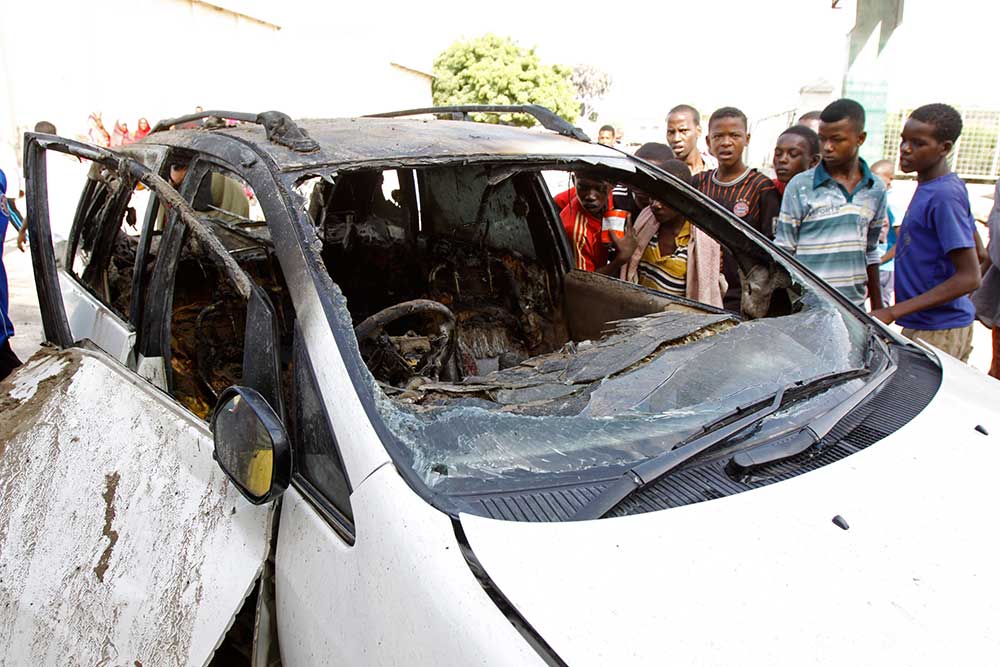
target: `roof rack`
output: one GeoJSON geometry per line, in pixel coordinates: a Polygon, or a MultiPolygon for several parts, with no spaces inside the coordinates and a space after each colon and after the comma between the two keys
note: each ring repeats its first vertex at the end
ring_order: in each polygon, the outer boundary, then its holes
{"type": "Polygon", "coordinates": [[[533,105],[469,105],[443,106],[413,109],[366,115],[367,117],[384,118],[390,118],[428,114],[452,114],[453,118],[469,121],[471,113],[521,113],[531,115],[546,129],[556,132],[561,135],[590,143],[590,139],[580,128],[575,127],[546,107],[533,105]]]}
{"type": "Polygon", "coordinates": [[[235,112],[219,110],[208,110],[160,121],[153,128],[149,134],[167,130],[175,126],[209,118],[216,118],[224,120],[234,120],[263,126],[268,140],[296,151],[306,153],[319,150],[319,144],[308,136],[288,115],[278,111],[269,111],[258,113],[235,112]]]}
{"type": "Polygon", "coordinates": [[[152,129],[150,133],[154,133],[168,130],[172,127],[212,117],[227,120],[234,120],[252,123],[256,123],[258,114],[254,113],[238,112],[219,110],[208,110],[185,115],[178,117],[159,121],[152,129]]]}

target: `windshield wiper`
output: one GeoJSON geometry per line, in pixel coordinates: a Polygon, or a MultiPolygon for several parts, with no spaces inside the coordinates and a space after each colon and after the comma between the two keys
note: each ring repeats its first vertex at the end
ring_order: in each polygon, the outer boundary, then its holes
{"type": "Polygon", "coordinates": [[[871,380],[841,403],[814,419],[806,426],[790,435],[786,434],[773,438],[733,455],[726,466],[726,472],[736,479],[746,478],[760,468],[796,457],[812,449],[817,449],[822,441],[845,416],[852,411],[884,382],[895,371],[895,365],[889,364],[871,380]]]}
{"type": "Polygon", "coordinates": [[[841,382],[870,375],[870,370],[859,368],[822,375],[810,380],[797,381],[783,387],[770,396],[746,406],[740,407],[705,426],[699,434],[666,452],[626,470],[618,480],[612,482],[595,498],[583,506],[572,516],[572,520],[585,520],[601,518],[635,492],[647,487],[679,467],[731,438],[742,431],[781,409],[783,401],[790,395],[802,396],[818,392],[841,382]]]}

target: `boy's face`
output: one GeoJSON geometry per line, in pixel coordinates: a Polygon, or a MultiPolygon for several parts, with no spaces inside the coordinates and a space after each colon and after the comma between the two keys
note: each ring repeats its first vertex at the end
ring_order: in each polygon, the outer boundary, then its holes
{"type": "Polygon", "coordinates": [[[773,163],[777,180],[786,184],[794,176],[816,165],[819,159],[818,155],[812,154],[807,140],[803,137],[792,133],[779,136],[774,150],[773,163]]]}
{"type": "MultiPolygon", "coordinates": [[[[632,188],[633,199],[634,199],[640,210],[645,208],[651,205],[652,200],[647,194],[636,188],[632,188]]],[[[667,162],[661,160],[650,158],[646,160],[661,169],[665,169],[667,162]]]]}
{"type": "Polygon", "coordinates": [[[188,169],[187,164],[171,164],[169,172],[169,180],[174,187],[179,187],[183,181],[188,169]]]}
{"type": "Polygon", "coordinates": [[[651,199],[649,205],[651,212],[658,223],[663,224],[668,224],[678,220],[683,216],[660,200],[651,199]]]}
{"type": "Polygon", "coordinates": [[[588,213],[597,218],[602,218],[607,207],[608,197],[611,188],[611,183],[587,177],[578,176],[576,179],[576,194],[582,206],[588,213]]]}
{"type": "Polygon", "coordinates": [[[742,120],[734,117],[724,117],[711,122],[709,126],[708,143],[710,152],[719,160],[720,166],[732,167],[741,164],[745,149],[749,142],[750,137],[742,120]]]}
{"type": "Polygon", "coordinates": [[[821,120],[818,133],[820,141],[822,159],[826,167],[842,168],[848,165],[857,157],[859,148],[865,141],[866,133],[857,127],[855,123],[848,117],[835,122],[825,122],[821,120]]]}
{"type": "Polygon", "coordinates": [[[607,146],[615,146],[615,136],[613,131],[607,130],[600,130],[598,136],[598,143],[607,146]]]}
{"type": "Polygon", "coordinates": [[[666,140],[674,152],[677,159],[684,161],[696,147],[698,138],[701,133],[700,127],[696,125],[690,112],[675,112],[668,116],[666,140]]]}
{"type": "Polygon", "coordinates": [[[938,141],[934,136],[935,127],[931,124],[908,118],[902,131],[900,149],[900,166],[903,172],[910,173],[926,170],[948,155],[953,146],[953,141],[938,141]]]}

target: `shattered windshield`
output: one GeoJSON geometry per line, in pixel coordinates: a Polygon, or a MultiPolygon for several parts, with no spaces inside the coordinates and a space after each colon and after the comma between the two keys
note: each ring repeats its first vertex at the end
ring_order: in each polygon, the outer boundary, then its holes
{"type": "MultiPolygon", "coordinates": [[[[499,165],[464,165],[350,172],[300,183],[299,189],[323,247],[322,258],[332,279],[344,293],[362,358],[376,382],[380,415],[405,448],[411,466],[429,486],[447,490],[468,481],[496,483],[630,464],[662,453],[721,416],[793,382],[862,366],[867,332],[861,320],[765,253],[740,265],[759,303],[735,312],[593,272],[571,269],[569,224],[561,214],[567,193],[551,191],[546,184],[562,182],[532,169],[499,165]],[[767,308],[764,317],[750,311],[767,308]]],[[[692,222],[719,214],[707,209],[690,215],[692,222]]]]}

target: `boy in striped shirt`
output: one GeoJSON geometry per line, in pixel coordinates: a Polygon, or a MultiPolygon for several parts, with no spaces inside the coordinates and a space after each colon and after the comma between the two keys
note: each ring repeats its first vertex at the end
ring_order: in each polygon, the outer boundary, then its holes
{"type": "Polygon", "coordinates": [[[822,157],[820,164],[793,177],[786,187],[776,228],[775,243],[792,254],[802,263],[857,305],[863,307],[867,295],[877,309],[881,304],[878,242],[886,215],[887,198],[885,184],[872,173],[858,152],[866,137],[864,109],[854,100],[840,99],[827,106],[821,114],[819,134],[822,157]]]}
{"type": "MultiPolygon", "coordinates": [[[[698,174],[695,178],[695,187],[749,225],[769,238],[773,238],[773,222],[779,211],[781,199],[773,182],[755,169],[749,167],[744,161],[745,150],[750,140],[747,119],[743,112],[733,107],[723,107],[712,113],[708,125],[708,145],[711,152],[718,160],[718,167],[698,174]]],[[[741,301],[741,282],[736,259],[731,251],[724,249],[722,270],[729,286],[723,298],[724,308],[740,313],[741,301]]]]}

